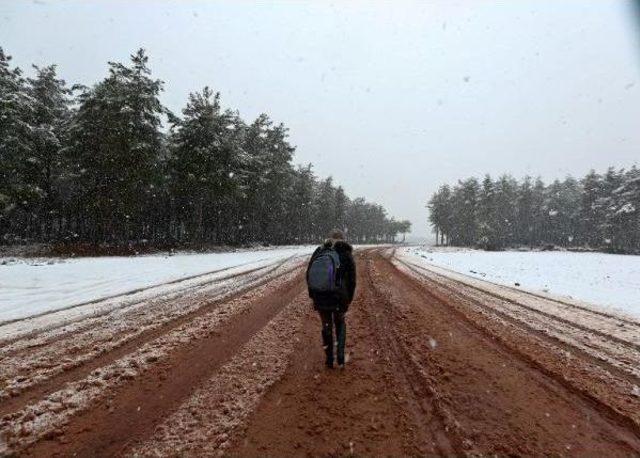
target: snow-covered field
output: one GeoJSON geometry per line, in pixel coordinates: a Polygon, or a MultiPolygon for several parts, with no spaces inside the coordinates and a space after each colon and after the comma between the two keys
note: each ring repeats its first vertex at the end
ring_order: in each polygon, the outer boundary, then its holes
{"type": "Polygon", "coordinates": [[[428,247],[400,249],[399,255],[415,262],[425,263],[449,269],[470,276],[496,283],[515,287],[517,282],[520,288],[560,296],[565,296],[599,306],[609,307],[640,317],[640,256],[548,251],[544,252],[522,252],[518,251],[490,252],[467,249],[453,249],[428,247]]]}
{"type": "Polygon", "coordinates": [[[37,260],[19,259],[0,259],[0,323],[18,319],[87,302],[124,294],[137,290],[219,270],[233,268],[235,273],[274,263],[293,256],[311,253],[315,247],[303,246],[263,250],[200,254],[153,255],[133,257],[104,257],[69,259],[41,259],[37,260]]]}

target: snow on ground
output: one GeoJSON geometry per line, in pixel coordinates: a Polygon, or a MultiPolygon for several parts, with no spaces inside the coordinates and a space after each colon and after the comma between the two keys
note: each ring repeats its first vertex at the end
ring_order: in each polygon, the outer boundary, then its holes
{"type": "Polygon", "coordinates": [[[132,291],[211,272],[241,266],[247,270],[283,260],[292,256],[310,254],[315,246],[301,246],[263,250],[200,254],[155,255],[131,257],[104,257],[69,259],[57,259],[19,262],[14,259],[4,264],[0,258],[0,323],[18,319],[75,305],[128,293],[132,291]]]}
{"type": "Polygon", "coordinates": [[[550,251],[541,252],[523,251],[488,252],[468,249],[455,249],[428,247],[409,247],[400,250],[399,255],[411,260],[446,268],[473,277],[513,287],[517,282],[522,289],[569,297],[596,305],[610,307],[640,317],[640,256],[611,254],[550,251]]]}

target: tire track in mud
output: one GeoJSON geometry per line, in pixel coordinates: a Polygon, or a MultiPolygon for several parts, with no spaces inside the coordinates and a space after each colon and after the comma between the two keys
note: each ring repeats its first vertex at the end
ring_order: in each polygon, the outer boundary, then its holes
{"type": "MultiPolygon", "coordinates": [[[[270,278],[278,278],[277,266],[267,270],[261,269],[226,276],[179,295],[172,294],[116,309],[95,318],[90,316],[80,322],[62,328],[61,332],[48,332],[33,339],[26,338],[0,353],[0,399],[17,396],[52,378],[74,369],[117,350],[131,340],[140,339],[165,325],[204,308],[220,303],[254,286],[258,287],[270,278]]],[[[287,271],[281,271],[279,274],[286,275],[287,271]]]]}
{"type": "MultiPolygon", "coordinates": [[[[640,435],[631,420],[568,382],[553,369],[557,355],[551,354],[537,360],[528,352],[531,336],[521,328],[515,333],[502,323],[494,323],[486,316],[474,314],[471,305],[455,302],[451,297],[443,298],[387,261],[379,259],[374,264],[381,289],[385,289],[396,309],[396,320],[406,343],[429,374],[435,389],[481,453],[551,454],[582,453],[603,453],[607,455],[627,455],[640,453],[640,435]],[[474,352],[467,354],[463,343],[474,352]]],[[[560,368],[567,370],[566,361],[559,361],[560,368]]]]}
{"type": "MultiPolygon", "coordinates": [[[[582,325],[579,323],[546,312],[527,305],[515,300],[473,285],[467,283],[457,282],[467,288],[506,302],[535,314],[543,316],[549,319],[559,321],[564,325],[578,329],[618,343],[631,349],[640,351],[640,344],[603,332],[595,328],[582,325]]],[[[543,299],[547,302],[559,304],[564,307],[568,306],[585,314],[595,315],[608,320],[618,322],[617,326],[624,324],[631,327],[640,335],[640,323],[619,317],[592,310],[562,301],[551,299],[526,291],[513,290],[521,295],[525,295],[543,299]]],[[[409,269],[419,274],[421,271],[430,276],[428,280],[436,283],[446,289],[456,292],[444,282],[450,282],[453,280],[443,275],[410,262],[398,259],[399,262],[409,269]],[[432,277],[443,279],[443,281],[434,280],[432,277]]],[[[504,288],[511,289],[509,286],[504,288]]]]}
{"type": "MultiPolygon", "coordinates": [[[[640,413],[640,399],[603,392],[616,390],[620,380],[610,377],[608,386],[597,381],[587,356],[575,350],[569,360],[563,354],[564,347],[534,331],[482,309],[476,296],[464,297],[464,289],[447,291],[393,264],[393,251],[379,248],[357,253],[359,289],[347,317],[347,366],[344,371],[324,369],[319,320],[307,298],[302,268],[264,280],[260,287],[253,285],[184,315],[129,346],[129,353],[105,355],[86,379],[95,396],[35,438],[30,430],[11,426],[14,421],[37,426],[38,418],[27,405],[26,414],[0,420],[0,431],[13,431],[5,450],[0,436],[0,453],[20,452],[26,456],[289,456],[314,456],[521,455],[553,455],[628,456],[640,454],[640,434],[631,418],[633,410],[640,413]],[[151,361],[114,375],[119,380],[90,378],[96,373],[109,373],[109,363],[151,361]]],[[[78,381],[57,384],[77,387],[78,381]]]]}
{"type": "Polygon", "coordinates": [[[412,413],[415,422],[419,427],[418,431],[422,438],[423,445],[432,445],[425,451],[430,454],[436,453],[440,455],[467,454],[473,452],[472,445],[460,432],[455,420],[445,406],[440,402],[439,395],[427,379],[428,375],[417,363],[412,354],[402,342],[402,336],[398,335],[398,329],[392,326],[388,317],[392,315],[392,305],[388,300],[374,285],[371,269],[372,261],[369,257],[366,261],[366,285],[368,292],[372,297],[371,301],[375,311],[368,313],[369,322],[376,334],[384,343],[383,350],[386,354],[386,359],[392,367],[397,381],[404,386],[408,397],[407,407],[412,413]]]}
{"type": "Polygon", "coordinates": [[[401,360],[405,356],[386,348],[394,339],[385,327],[374,325],[377,315],[384,313],[372,291],[364,259],[366,255],[358,255],[359,267],[359,285],[356,297],[347,314],[347,365],[344,371],[338,369],[328,370],[323,367],[324,357],[320,336],[321,325],[319,318],[310,305],[289,367],[282,378],[265,396],[246,426],[240,429],[227,453],[231,456],[346,456],[352,455],[389,456],[414,456],[428,454],[450,454],[461,451],[451,445],[450,434],[437,416],[432,415],[422,398],[423,391],[417,390],[410,380],[414,374],[401,368],[411,363],[401,360]]]}
{"type": "MultiPolygon", "coordinates": [[[[80,358],[72,363],[60,364],[60,370],[39,381],[36,373],[35,382],[10,398],[5,398],[0,406],[0,417],[19,410],[30,403],[42,398],[60,389],[66,384],[74,380],[82,379],[98,368],[105,366],[130,353],[144,344],[153,340],[195,319],[208,313],[223,304],[236,299],[251,289],[258,288],[269,282],[287,275],[301,267],[296,266],[277,273],[274,277],[270,275],[287,262],[283,261],[253,279],[249,278],[249,282],[230,294],[222,294],[222,297],[207,301],[196,309],[180,315],[158,325],[144,330],[140,333],[124,339],[112,347],[99,349],[95,354],[89,354],[87,360],[80,358]]],[[[226,277],[226,279],[249,276],[253,271],[226,277]]],[[[64,337],[73,338],[73,334],[64,337]]],[[[95,344],[91,344],[91,348],[95,348],[95,344]]],[[[26,377],[25,373],[19,377],[26,377]]]]}
{"type": "MultiPolygon", "coordinates": [[[[143,348],[177,332],[168,353],[160,358],[152,356],[147,367],[141,367],[137,375],[122,374],[122,379],[100,391],[100,395],[84,408],[61,421],[70,423],[63,429],[60,424],[54,425],[39,438],[33,448],[28,450],[28,454],[35,456],[48,456],[54,454],[92,456],[116,453],[122,445],[122,441],[128,437],[147,434],[162,417],[193,390],[195,385],[227,360],[247,340],[262,327],[289,301],[301,291],[302,277],[298,273],[274,289],[268,279],[261,287],[253,287],[250,292],[239,292],[216,305],[239,303],[239,311],[222,311],[221,321],[210,325],[202,321],[211,311],[215,312],[219,308],[212,305],[193,314],[185,316],[148,336],[144,342],[129,343],[129,349],[143,348]],[[194,326],[198,327],[192,335],[198,335],[202,338],[192,338],[184,331],[194,326]]],[[[113,359],[116,364],[120,359],[110,357],[95,365],[99,367],[90,374],[103,371],[113,359]]],[[[28,412],[19,419],[32,419],[33,415],[28,412]]],[[[276,285],[285,272],[273,281],[276,285]]]]}
{"type": "Polygon", "coordinates": [[[285,307],[245,344],[241,346],[232,358],[197,389],[170,415],[155,428],[152,437],[132,440],[123,452],[125,456],[213,456],[222,454],[229,447],[229,439],[246,420],[269,388],[280,379],[287,367],[295,343],[295,339],[282,339],[287,334],[297,335],[309,309],[309,300],[306,290],[285,307]]]}
{"type": "MultiPolygon", "coordinates": [[[[526,295],[538,299],[554,303],[577,310],[577,311],[600,316],[608,320],[614,319],[622,323],[627,324],[640,331],[640,324],[637,320],[629,319],[622,315],[615,315],[582,305],[557,298],[550,297],[527,290],[516,288],[512,286],[496,283],[486,280],[481,281],[497,287],[522,295],[526,295]]],[[[448,268],[433,264],[430,264],[436,268],[458,276],[467,277],[472,280],[480,280],[476,278],[448,268]]],[[[508,300],[503,296],[488,291],[480,287],[472,285],[467,282],[460,282],[466,286],[484,293],[490,294],[499,299],[508,300]]],[[[445,275],[441,274],[417,264],[408,262],[403,260],[402,262],[410,264],[420,269],[428,271],[442,278],[451,279],[445,275]]],[[[396,250],[394,247],[391,257],[395,256],[396,250]]]]}
{"type": "MultiPolygon", "coordinates": [[[[80,303],[45,311],[25,317],[18,318],[2,321],[0,321],[0,327],[6,326],[12,324],[23,321],[27,321],[62,312],[77,308],[84,307],[101,302],[122,298],[146,291],[169,285],[181,283],[191,280],[208,276],[237,268],[250,263],[249,262],[244,264],[218,269],[203,273],[180,278],[163,283],[156,284],[144,287],[137,288],[117,294],[102,297],[80,303]]],[[[259,267],[251,270],[254,271],[263,268],[259,267]]],[[[245,273],[249,273],[250,271],[245,271],[245,273]]]]}
{"type": "MultiPolygon", "coordinates": [[[[527,312],[519,317],[514,311],[508,312],[498,309],[497,305],[493,303],[488,304],[474,299],[469,295],[462,292],[466,285],[461,284],[454,286],[455,280],[448,279],[444,281],[435,280],[428,276],[430,272],[426,273],[400,261],[400,265],[414,273],[419,281],[429,285],[428,289],[441,300],[445,300],[434,292],[440,289],[446,291],[450,298],[458,297],[471,302],[488,314],[493,315],[523,329],[526,332],[536,336],[562,348],[567,351],[579,353],[581,357],[634,384],[640,384],[640,353],[634,344],[614,336],[577,324],[565,319],[556,317],[552,314],[538,311],[534,308],[521,304],[514,300],[501,299],[527,312]],[[531,313],[537,320],[538,327],[527,321],[526,313],[531,313]],[[567,333],[568,328],[575,332],[567,333]],[[611,363],[615,361],[618,365],[611,363]]],[[[497,298],[501,297],[471,286],[471,291],[497,298]]]]}
{"type": "MultiPolygon", "coordinates": [[[[271,279],[277,278],[295,269],[295,265],[288,269],[275,273],[288,262],[285,260],[274,265],[264,266],[247,271],[230,274],[198,285],[193,285],[178,292],[173,292],[118,305],[103,311],[85,316],[71,323],[65,322],[53,329],[49,328],[45,329],[39,328],[34,331],[35,335],[31,334],[14,339],[9,343],[5,340],[0,351],[0,362],[16,356],[27,356],[52,344],[56,344],[65,339],[77,339],[78,334],[88,334],[95,329],[106,328],[112,320],[125,320],[133,317],[136,323],[140,323],[140,316],[157,314],[157,311],[177,302],[181,299],[194,300],[204,297],[211,303],[210,297],[218,301],[230,297],[242,290],[246,290],[252,287],[258,287],[271,279]],[[239,282],[233,285],[232,281],[239,282]]],[[[165,323],[180,317],[179,313],[166,320],[165,323]]],[[[187,311],[194,312],[197,306],[187,311]]]]}
{"type": "MultiPolygon", "coordinates": [[[[427,278],[419,272],[412,271],[419,276],[416,280],[423,284],[424,291],[435,300],[459,313],[475,327],[499,342],[534,368],[552,378],[567,388],[576,392],[586,401],[598,406],[613,420],[631,429],[640,436],[640,404],[637,390],[639,379],[636,375],[613,364],[602,356],[595,356],[570,342],[536,328],[525,321],[497,309],[495,305],[489,305],[465,296],[461,290],[427,278]],[[447,296],[439,294],[438,287],[447,292],[447,296]],[[530,337],[520,341],[514,335],[530,337]],[[500,332],[500,328],[506,329],[512,327],[508,333],[500,332]],[[478,313],[472,313],[474,308],[479,309],[478,313]]],[[[601,346],[594,346],[602,354],[610,354],[612,358],[619,357],[601,346]]],[[[462,284],[459,288],[463,289],[467,285],[462,284]]]]}
{"type": "Polygon", "coordinates": [[[55,338],[68,333],[89,330],[96,325],[90,324],[83,327],[81,323],[103,317],[112,313],[137,306],[165,296],[172,298],[203,288],[209,285],[249,275],[263,270],[265,271],[261,276],[265,277],[296,257],[292,256],[281,261],[265,266],[260,266],[247,270],[204,281],[200,283],[188,285],[179,290],[165,293],[161,292],[154,296],[129,301],[125,299],[139,293],[161,288],[168,285],[186,283],[191,280],[214,275],[238,268],[243,266],[243,264],[178,279],[164,283],[136,289],[120,294],[97,299],[42,313],[0,323],[0,329],[19,322],[30,322],[46,316],[61,314],[69,310],[82,308],[105,302],[122,300],[122,302],[104,309],[95,311],[90,314],[66,320],[60,320],[52,324],[34,328],[32,331],[9,338],[0,338],[0,344],[4,347],[0,357],[10,356],[19,352],[46,345],[55,338]],[[71,329],[62,329],[62,333],[40,342],[33,346],[24,345],[15,350],[4,351],[16,342],[24,342],[37,337],[42,334],[68,327],[75,324],[80,324],[80,327],[75,327],[71,329]]]}

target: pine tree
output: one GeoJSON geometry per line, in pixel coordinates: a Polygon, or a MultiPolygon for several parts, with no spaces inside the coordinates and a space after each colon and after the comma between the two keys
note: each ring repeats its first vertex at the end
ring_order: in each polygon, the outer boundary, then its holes
{"type": "Polygon", "coordinates": [[[546,186],[540,177],[537,177],[534,183],[532,191],[532,211],[533,215],[532,220],[532,235],[530,245],[540,245],[544,243],[546,239],[545,231],[546,223],[546,219],[548,216],[548,212],[545,212],[544,206],[546,191],[546,186]]]}
{"type": "Polygon", "coordinates": [[[616,213],[618,209],[614,193],[623,183],[623,171],[617,171],[611,166],[604,175],[602,181],[602,189],[599,197],[596,202],[596,210],[605,216],[599,229],[603,236],[605,246],[610,250],[617,251],[621,249],[620,240],[620,231],[616,224],[616,213]]]}
{"type": "Polygon", "coordinates": [[[517,191],[516,206],[517,223],[516,228],[516,237],[517,243],[534,246],[534,235],[536,224],[536,207],[535,203],[534,190],[531,177],[526,176],[523,181],[519,186],[517,191]]]}
{"type": "Polygon", "coordinates": [[[495,216],[494,221],[495,227],[500,228],[496,233],[496,242],[498,247],[501,248],[512,245],[516,242],[515,236],[518,224],[517,217],[517,182],[509,175],[503,175],[494,183],[495,195],[495,216]]]}
{"type": "Polygon", "coordinates": [[[447,238],[451,243],[466,246],[476,245],[488,249],[526,244],[532,247],[543,245],[605,247],[610,251],[637,252],[640,248],[640,170],[634,165],[629,171],[610,169],[602,176],[592,171],[579,181],[569,176],[562,181],[556,180],[546,187],[539,177],[532,183],[531,177],[525,177],[521,184],[507,174],[494,182],[487,175],[476,194],[477,182],[474,178],[460,181],[450,193],[448,186],[442,186],[432,196],[428,204],[430,222],[440,240],[447,238]],[[475,226],[479,238],[474,242],[471,235],[475,226]]]}
{"type": "Polygon", "coordinates": [[[603,240],[601,231],[604,221],[605,215],[602,208],[598,206],[598,200],[601,196],[602,190],[602,177],[592,169],[581,181],[582,190],[581,194],[579,214],[579,239],[581,243],[591,247],[597,247],[601,245],[603,240]]]}
{"type": "Polygon", "coordinates": [[[350,205],[350,201],[341,185],[335,189],[334,196],[334,200],[332,206],[334,213],[334,218],[333,227],[343,230],[346,228],[346,219],[348,206],[350,205]]]}
{"type": "Polygon", "coordinates": [[[147,236],[150,225],[145,220],[145,207],[156,195],[160,174],[160,155],[164,145],[160,128],[163,115],[167,114],[158,97],[162,89],[162,81],[151,79],[147,55],[140,49],[131,58],[131,66],[109,62],[109,76],[92,88],[84,91],[79,97],[80,105],[70,129],[71,141],[70,158],[76,167],[76,174],[80,187],[79,192],[80,206],[90,213],[79,224],[83,236],[93,241],[124,241],[147,236]]]}
{"type": "Polygon", "coordinates": [[[459,182],[460,183],[454,189],[452,198],[454,210],[451,217],[452,231],[449,235],[451,243],[456,246],[469,246],[475,244],[478,239],[478,228],[476,214],[477,201],[480,187],[476,178],[470,178],[459,182]]]}
{"type": "Polygon", "coordinates": [[[25,215],[29,208],[29,202],[38,195],[38,190],[28,184],[24,176],[24,164],[29,162],[32,146],[30,142],[32,126],[30,124],[33,112],[33,105],[26,88],[26,83],[19,68],[11,68],[10,64],[11,58],[0,46],[0,231],[6,238],[15,236],[21,226],[28,225],[30,221],[25,215]]]}
{"type": "Polygon", "coordinates": [[[28,79],[29,84],[28,91],[32,101],[31,131],[29,137],[31,145],[29,158],[24,163],[23,183],[36,191],[29,206],[37,221],[35,227],[38,237],[42,240],[50,239],[54,219],[58,219],[58,231],[61,225],[60,219],[62,202],[61,189],[61,181],[65,175],[65,166],[62,154],[71,115],[71,90],[67,88],[64,80],[58,79],[55,65],[42,68],[34,66],[36,77],[28,79]]]}
{"type": "Polygon", "coordinates": [[[170,177],[171,194],[174,198],[177,209],[180,230],[177,236],[180,241],[187,237],[194,242],[202,242],[206,239],[212,241],[220,241],[224,234],[229,234],[228,220],[232,217],[229,208],[236,204],[238,184],[236,174],[243,168],[239,137],[237,133],[240,129],[234,113],[221,111],[219,93],[215,94],[206,86],[201,93],[191,93],[186,107],[183,111],[183,119],[174,121],[170,142],[170,155],[168,163],[170,177]]]}
{"type": "Polygon", "coordinates": [[[614,243],[613,249],[623,251],[629,249],[638,249],[640,244],[640,220],[639,216],[640,208],[640,171],[635,166],[625,173],[621,172],[619,178],[621,182],[619,187],[615,188],[611,193],[608,219],[612,231],[614,243]]]}
{"type": "Polygon", "coordinates": [[[291,177],[290,173],[291,167],[290,162],[295,149],[288,142],[288,135],[287,130],[283,124],[275,126],[266,114],[262,114],[248,127],[244,148],[248,155],[247,176],[247,193],[245,207],[247,214],[251,213],[252,217],[247,221],[249,227],[248,236],[254,240],[261,238],[266,242],[275,243],[281,243],[284,238],[284,233],[281,228],[281,224],[286,214],[286,191],[291,177]]]}
{"type": "Polygon", "coordinates": [[[292,171],[291,187],[291,191],[288,195],[287,204],[287,210],[288,214],[286,218],[287,223],[287,241],[294,243],[307,243],[316,241],[314,223],[314,196],[316,183],[311,164],[304,167],[300,167],[292,171]]]}
{"type": "Polygon", "coordinates": [[[356,243],[366,243],[366,217],[367,219],[366,210],[367,205],[364,198],[355,198],[347,211],[347,229],[350,236],[350,239],[356,243]]]}
{"type": "Polygon", "coordinates": [[[321,237],[334,229],[335,221],[335,213],[333,205],[335,201],[335,190],[333,186],[333,181],[332,177],[329,177],[324,180],[320,181],[315,192],[314,207],[314,218],[316,222],[316,229],[318,232],[318,237],[321,237]]]}
{"type": "Polygon", "coordinates": [[[498,232],[499,226],[496,226],[496,216],[494,184],[490,176],[486,174],[482,183],[482,187],[479,192],[476,214],[478,225],[478,245],[486,249],[495,249],[498,245],[498,232]]]}
{"type": "Polygon", "coordinates": [[[451,188],[447,185],[443,185],[438,190],[431,198],[427,206],[429,210],[429,221],[434,228],[436,233],[436,243],[443,245],[448,242],[448,238],[451,231],[451,213],[452,215],[451,188]]]}
{"type": "Polygon", "coordinates": [[[236,111],[221,109],[219,96],[207,88],[190,96],[181,118],[172,115],[158,100],[164,83],[152,78],[143,49],[133,54],[129,64],[109,62],[109,75],[92,87],[73,86],[81,92],[76,99],[56,73],[55,66],[35,68],[35,77],[25,80],[18,68],[11,68],[10,57],[0,50],[0,243],[27,238],[113,245],[168,244],[317,242],[332,228],[344,228],[359,242],[391,240],[411,227],[406,222],[389,219],[383,207],[360,198],[351,201],[341,186],[335,186],[331,178],[319,181],[314,177],[311,166],[295,169],[291,163],[295,149],[289,142],[286,126],[273,123],[265,113],[247,126],[236,111]],[[160,129],[166,116],[172,129],[166,134],[160,129]]]}
{"type": "Polygon", "coordinates": [[[396,223],[390,232],[392,236],[392,241],[394,241],[396,233],[402,234],[403,238],[402,239],[403,244],[405,241],[406,234],[410,232],[412,224],[409,220],[401,220],[396,223]]]}

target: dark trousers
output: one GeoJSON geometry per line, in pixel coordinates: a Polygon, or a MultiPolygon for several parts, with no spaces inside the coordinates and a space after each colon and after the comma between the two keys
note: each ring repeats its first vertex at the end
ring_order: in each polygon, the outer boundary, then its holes
{"type": "Polygon", "coordinates": [[[322,338],[328,364],[332,364],[334,360],[334,350],[333,329],[334,325],[337,339],[337,363],[340,365],[344,364],[344,358],[346,335],[346,326],[344,318],[344,312],[325,310],[318,310],[322,321],[322,338]]]}

